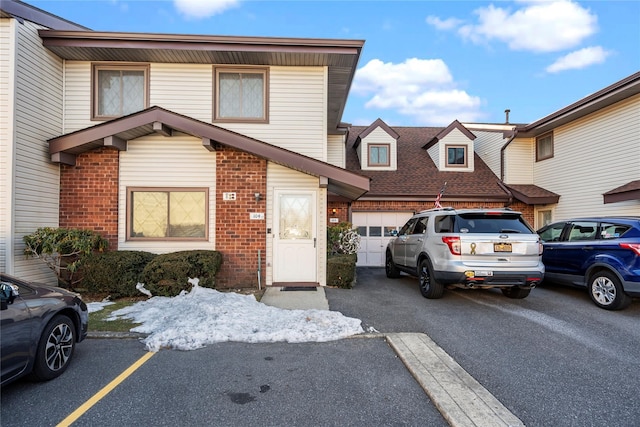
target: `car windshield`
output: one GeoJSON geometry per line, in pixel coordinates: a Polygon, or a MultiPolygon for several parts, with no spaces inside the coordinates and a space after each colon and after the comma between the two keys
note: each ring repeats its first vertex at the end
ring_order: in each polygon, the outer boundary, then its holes
{"type": "Polygon", "coordinates": [[[465,233],[518,233],[531,234],[533,231],[519,214],[505,213],[470,213],[457,215],[454,219],[454,232],[465,233]]]}

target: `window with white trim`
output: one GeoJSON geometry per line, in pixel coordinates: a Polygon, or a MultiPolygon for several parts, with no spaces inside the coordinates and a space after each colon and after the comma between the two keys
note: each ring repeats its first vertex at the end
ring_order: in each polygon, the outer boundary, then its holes
{"type": "Polygon", "coordinates": [[[268,122],[268,117],[267,107],[268,103],[268,69],[242,68],[238,69],[222,67],[216,67],[215,72],[215,97],[214,120],[221,121],[239,121],[268,122]]]}
{"type": "Polygon", "coordinates": [[[204,188],[128,188],[127,193],[127,240],[206,240],[208,236],[208,189],[204,188]]]}
{"type": "Polygon", "coordinates": [[[92,118],[97,119],[108,119],[123,116],[143,110],[148,107],[148,87],[149,65],[109,65],[93,64],[93,101],[92,118]]]}

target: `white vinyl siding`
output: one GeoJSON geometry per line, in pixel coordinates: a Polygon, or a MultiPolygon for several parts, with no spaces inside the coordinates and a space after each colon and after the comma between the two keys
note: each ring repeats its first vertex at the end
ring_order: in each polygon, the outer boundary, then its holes
{"type": "Polygon", "coordinates": [[[397,170],[397,141],[382,128],[378,127],[363,138],[358,148],[359,149],[360,161],[362,170],[387,170],[392,171],[397,170]],[[388,152],[389,160],[389,166],[380,166],[370,165],[369,158],[369,149],[371,145],[378,146],[382,146],[387,145],[389,148],[388,152]]]}
{"type": "Polygon", "coordinates": [[[535,139],[516,139],[509,144],[504,153],[504,165],[505,169],[504,180],[505,184],[534,184],[533,170],[535,159],[535,139]]]}
{"type": "MultiPolygon", "coordinates": [[[[269,123],[231,123],[217,122],[216,125],[322,161],[327,161],[327,124],[326,120],[327,78],[327,67],[269,67],[269,123]]],[[[158,106],[209,123],[213,121],[213,66],[195,64],[166,64],[150,63],[150,106],[158,106]]],[[[65,101],[67,106],[65,113],[65,134],[98,124],[90,120],[91,108],[91,62],[66,61],[65,101]]]]}
{"type": "Polygon", "coordinates": [[[554,208],[554,220],[587,215],[637,215],[640,211],[640,201],[634,200],[623,202],[604,204],[602,195],[606,192],[640,178],[640,150],[638,144],[640,133],[640,94],[592,114],[565,126],[554,129],[554,157],[534,164],[534,184],[561,195],[558,205],[554,208]]]}
{"type": "Polygon", "coordinates": [[[12,161],[14,153],[13,137],[14,99],[13,87],[15,68],[15,20],[2,18],[0,22],[0,271],[9,271],[7,258],[11,258],[12,250],[12,220],[13,176],[12,161]]]}
{"type": "Polygon", "coordinates": [[[344,169],[346,160],[345,157],[345,143],[343,135],[328,135],[328,149],[327,162],[335,166],[340,167],[344,169]]]}
{"type": "Polygon", "coordinates": [[[56,278],[52,271],[39,260],[31,259],[27,260],[23,255],[24,245],[22,241],[23,236],[34,232],[37,228],[45,226],[57,227],[59,223],[59,166],[50,162],[47,140],[62,133],[62,83],[63,65],[61,60],[42,47],[42,41],[37,34],[37,30],[43,28],[25,20],[23,24],[15,26],[16,38],[14,112],[13,134],[9,136],[14,147],[13,160],[13,219],[13,260],[7,260],[14,265],[8,271],[27,279],[56,285],[56,278]]]}
{"type": "Polygon", "coordinates": [[[323,67],[271,67],[269,73],[270,88],[269,93],[269,123],[265,124],[239,123],[230,123],[218,122],[217,125],[301,154],[323,161],[327,161],[327,135],[326,110],[327,88],[327,70],[323,67]]]}
{"type": "MultiPolygon", "coordinates": [[[[286,189],[289,190],[315,190],[318,192],[317,209],[317,252],[318,256],[317,263],[317,276],[319,284],[322,286],[326,285],[326,247],[327,243],[326,239],[327,207],[326,201],[327,197],[327,193],[325,188],[319,188],[319,179],[315,177],[269,162],[267,168],[267,210],[266,215],[267,221],[266,225],[267,229],[275,230],[274,219],[274,205],[273,195],[276,190],[286,189]]],[[[273,236],[268,234],[266,244],[266,285],[269,286],[273,284],[273,236]]]]}
{"type": "Polygon", "coordinates": [[[212,93],[213,75],[212,66],[207,64],[161,64],[155,63],[151,65],[150,76],[150,106],[156,105],[166,109],[201,121],[210,123],[212,119],[212,93]]]}
{"type": "Polygon", "coordinates": [[[501,171],[501,150],[508,140],[503,138],[503,131],[498,131],[492,132],[473,129],[469,129],[476,137],[473,142],[475,152],[483,160],[496,176],[500,177],[501,171]]]}
{"type": "Polygon", "coordinates": [[[139,250],[157,253],[200,249],[215,250],[215,167],[216,153],[207,151],[202,145],[201,140],[184,134],[177,134],[170,138],[153,135],[128,141],[127,150],[120,153],[120,170],[118,228],[118,250],[139,250]],[[209,241],[126,241],[127,187],[174,188],[209,188],[209,241]]]}
{"type": "Polygon", "coordinates": [[[454,129],[438,142],[439,152],[438,158],[439,158],[438,168],[442,171],[469,172],[474,172],[474,147],[473,142],[466,135],[456,128],[454,129]],[[447,165],[447,148],[452,146],[458,147],[462,146],[466,148],[465,152],[466,158],[466,166],[455,166],[447,165]]]}

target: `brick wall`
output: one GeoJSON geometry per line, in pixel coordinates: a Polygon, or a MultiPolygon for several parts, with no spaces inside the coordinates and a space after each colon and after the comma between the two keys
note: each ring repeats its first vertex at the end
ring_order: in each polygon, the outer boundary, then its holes
{"type": "MultiPolygon", "coordinates": [[[[435,206],[433,201],[424,202],[406,201],[358,201],[352,203],[351,208],[352,212],[370,212],[381,211],[385,212],[404,211],[418,212],[424,210],[431,209],[435,206]]],[[[495,202],[461,202],[446,202],[444,206],[460,209],[467,208],[500,208],[505,207],[505,203],[495,202]]],[[[534,226],[534,206],[517,201],[515,201],[508,207],[516,211],[522,212],[523,216],[532,227],[534,226]]],[[[344,209],[340,209],[343,204],[336,203],[334,204],[329,204],[329,212],[334,207],[339,211],[347,211],[346,205],[344,209]]]]}
{"type": "Polygon", "coordinates": [[[69,228],[89,229],[98,232],[109,241],[109,250],[117,250],[118,222],[118,180],[119,158],[117,150],[110,148],[102,148],[97,150],[78,155],[75,166],[62,165],[60,173],[60,206],[59,221],[60,227],[69,228]]]}
{"type": "Polygon", "coordinates": [[[223,265],[216,279],[217,287],[257,287],[258,249],[261,253],[261,282],[265,284],[266,220],[250,220],[250,213],[266,213],[266,184],[267,162],[248,153],[229,149],[216,152],[216,181],[217,185],[216,198],[216,249],[223,254],[223,265]],[[236,201],[227,201],[223,200],[223,192],[236,192],[236,201]],[[255,202],[255,192],[261,193],[261,201],[255,202]]]}

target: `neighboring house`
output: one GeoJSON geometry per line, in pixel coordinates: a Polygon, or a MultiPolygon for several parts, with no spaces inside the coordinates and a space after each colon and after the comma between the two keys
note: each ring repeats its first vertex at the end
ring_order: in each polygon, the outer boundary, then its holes
{"type": "Polygon", "coordinates": [[[383,266],[385,248],[392,231],[398,229],[415,212],[434,207],[435,198],[445,186],[440,204],[455,207],[509,207],[522,212],[532,226],[539,228],[551,221],[586,215],[640,215],[640,73],[636,73],[531,124],[509,124],[508,119],[502,124],[460,123],[455,121],[446,128],[420,127],[391,127],[379,119],[368,127],[352,126],[349,131],[345,161],[345,168],[371,178],[371,189],[355,202],[330,202],[330,221],[351,221],[361,234],[362,244],[358,257],[358,266],[383,266]]]}
{"type": "Polygon", "coordinates": [[[343,146],[346,130],[340,121],[363,44],[361,40],[343,40],[207,36],[96,32],[67,22],[20,2],[2,2],[2,59],[8,85],[3,85],[2,145],[2,215],[1,270],[51,282],[55,278],[41,269],[37,262],[24,260],[22,237],[43,225],[94,229],[108,239],[112,250],[140,250],[158,253],[192,249],[214,249],[223,253],[223,265],[217,279],[220,286],[249,286],[309,282],[325,285],[326,270],[327,200],[330,196],[352,201],[369,190],[369,179],[331,164],[332,157],[343,146]]]}

